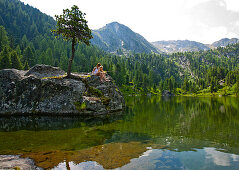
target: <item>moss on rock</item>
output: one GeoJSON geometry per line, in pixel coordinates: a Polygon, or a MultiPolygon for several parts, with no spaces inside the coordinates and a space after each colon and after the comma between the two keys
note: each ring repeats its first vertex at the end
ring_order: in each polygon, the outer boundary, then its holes
{"type": "Polygon", "coordinates": [[[88,94],[91,95],[99,97],[102,97],[103,95],[102,91],[101,91],[98,89],[90,86],[88,89],[88,94]]]}
{"type": "Polygon", "coordinates": [[[74,102],[74,104],[76,108],[80,113],[81,111],[86,109],[86,103],[84,102],[80,103],[82,102],[76,101],[78,102],[74,102]]]}
{"type": "Polygon", "coordinates": [[[111,100],[109,97],[103,96],[99,98],[101,99],[101,100],[104,105],[109,105],[109,104],[111,100]]]}

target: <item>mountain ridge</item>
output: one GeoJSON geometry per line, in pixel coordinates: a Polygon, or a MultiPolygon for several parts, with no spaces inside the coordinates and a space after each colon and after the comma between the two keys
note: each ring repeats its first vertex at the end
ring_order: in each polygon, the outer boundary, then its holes
{"type": "Polygon", "coordinates": [[[118,50],[123,50],[121,51],[127,52],[132,51],[138,53],[143,53],[141,52],[149,53],[153,52],[158,53],[158,50],[149,42],[142,36],[140,34],[136,33],[126,26],[117,22],[112,22],[108,24],[107,24],[103,27],[97,30],[93,30],[92,33],[94,38],[91,41],[93,45],[96,45],[104,50],[108,52],[117,53],[118,50]]]}
{"type": "Polygon", "coordinates": [[[224,47],[230,44],[234,44],[239,42],[239,39],[237,38],[230,38],[232,39],[227,38],[223,38],[219,40],[214,42],[214,43],[211,44],[212,46],[216,48],[217,47],[224,47]]]}
{"type": "Polygon", "coordinates": [[[219,40],[214,42],[211,44],[204,44],[200,42],[187,40],[171,40],[167,41],[163,40],[164,41],[159,41],[151,42],[153,45],[161,51],[167,53],[184,52],[197,51],[204,50],[202,51],[213,49],[219,47],[224,47],[230,44],[234,44],[239,42],[239,39],[235,38],[230,38],[232,39],[227,38],[223,38],[219,40]]]}
{"type": "Polygon", "coordinates": [[[210,50],[210,48],[204,44],[199,42],[187,40],[170,40],[168,41],[160,41],[152,42],[153,45],[161,51],[165,52],[166,53],[182,52],[191,51],[210,50]]]}
{"type": "Polygon", "coordinates": [[[97,46],[105,51],[118,54],[120,55],[129,53],[130,51],[138,53],[143,53],[141,52],[150,53],[152,52],[157,53],[168,53],[168,54],[172,53],[181,52],[200,51],[204,51],[212,49],[219,47],[224,47],[230,44],[234,44],[239,42],[239,39],[235,38],[223,38],[210,44],[205,44],[200,42],[188,40],[172,40],[164,41],[166,40],[152,42],[148,42],[143,36],[135,32],[125,25],[121,24],[115,21],[105,25],[105,26],[96,30],[91,30],[94,38],[91,40],[92,44],[97,46]]]}

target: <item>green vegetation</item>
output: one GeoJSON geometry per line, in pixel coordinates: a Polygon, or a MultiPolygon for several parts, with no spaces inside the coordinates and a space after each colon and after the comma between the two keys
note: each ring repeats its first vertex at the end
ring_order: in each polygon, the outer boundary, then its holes
{"type": "Polygon", "coordinates": [[[87,109],[86,108],[86,103],[84,102],[80,103],[82,102],[75,102],[74,104],[77,110],[80,111],[87,109]]]}
{"type": "Polygon", "coordinates": [[[98,89],[91,86],[89,86],[88,88],[88,92],[87,90],[89,96],[91,96],[102,97],[103,95],[102,91],[101,91],[98,89]]]}
{"type": "Polygon", "coordinates": [[[91,34],[91,30],[88,27],[86,19],[85,21],[84,13],[82,13],[76,5],[75,5],[71,7],[71,10],[68,9],[64,10],[63,11],[63,15],[57,16],[59,15],[56,15],[57,25],[57,29],[52,32],[63,36],[65,40],[71,40],[72,44],[72,54],[68,65],[67,76],[69,77],[71,73],[72,62],[74,58],[75,50],[75,44],[80,41],[81,42],[85,43],[86,45],[90,45],[90,39],[93,38],[91,34]]]}
{"type": "MultiPolygon", "coordinates": [[[[229,45],[223,48],[219,47],[213,50],[193,52],[176,53],[168,55],[164,54],[160,54],[130,53],[126,56],[122,55],[118,56],[114,54],[109,54],[94,46],[88,46],[84,42],[77,44],[72,52],[72,43],[64,41],[62,37],[55,38],[49,31],[56,28],[57,24],[52,18],[41,13],[37,10],[31,7],[25,5],[19,1],[13,0],[11,2],[4,0],[4,6],[0,6],[1,16],[0,25],[0,69],[9,68],[14,68],[26,70],[36,64],[46,64],[59,67],[66,71],[68,70],[68,62],[74,52],[74,61],[72,64],[72,71],[77,72],[88,72],[92,71],[93,67],[99,62],[103,64],[106,71],[114,80],[124,93],[131,94],[145,93],[158,94],[165,90],[172,92],[177,95],[196,95],[200,96],[217,95],[238,95],[239,54],[239,44],[229,45]],[[24,23],[24,28],[21,27],[24,23]],[[15,22],[18,24],[13,24],[15,22]]],[[[59,20],[64,19],[59,17],[59,20]]]]}
{"type": "Polygon", "coordinates": [[[103,96],[101,97],[100,98],[100,99],[104,105],[109,105],[109,103],[111,100],[109,97],[103,96]]]}

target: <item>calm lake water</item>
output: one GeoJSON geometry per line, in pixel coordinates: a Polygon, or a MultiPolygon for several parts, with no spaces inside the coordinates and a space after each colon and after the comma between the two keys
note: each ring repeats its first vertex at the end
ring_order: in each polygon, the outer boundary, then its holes
{"type": "Polygon", "coordinates": [[[239,169],[239,99],[232,97],[208,98],[181,97],[165,98],[155,96],[149,97],[143,96],[138,97],[126,97],[127,109],[122,113],[115,114],[109,117],[84,120],[74,117],[0,117],[0,154],[14,154],[32,158],[38,167],[54,169],[145,169],[239,169]]]}

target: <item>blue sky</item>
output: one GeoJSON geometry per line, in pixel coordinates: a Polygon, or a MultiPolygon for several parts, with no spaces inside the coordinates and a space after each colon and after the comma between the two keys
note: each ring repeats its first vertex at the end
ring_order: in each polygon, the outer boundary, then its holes
{"type": "Polygon", "coordinates": [[[239,0],[99,0],[21,0],[21,1],[37,8],[47,14],[54,17],[55,14],[61,14],[63,9],[69,8],[73,5],[77,5],[82,12],[86,13],[86,19],[88,20],[90,29],[98,29],[111,22],[116,21],[129,27],[129,28],[145,37],[150,42],[162,40],[191,40],[209,44],[222,38],[232,38],[234,37],[239,38],[239,0]]]}

